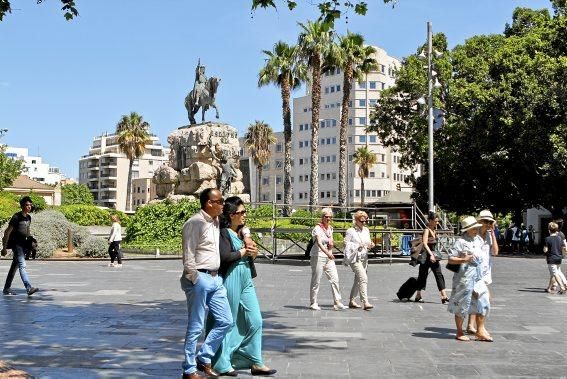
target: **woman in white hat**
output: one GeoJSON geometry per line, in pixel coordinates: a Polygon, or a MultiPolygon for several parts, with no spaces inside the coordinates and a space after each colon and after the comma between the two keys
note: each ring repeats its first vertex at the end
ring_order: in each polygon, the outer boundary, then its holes
{"type": "Polygon", "coordinates": [[[450,249],[448,263],[454,265],[460,265],[453,278],[451,298],[448,309],[450,313],[454,314],[457,331],[456,339],[460,341],[471,341],[464,333],[463,328],[464,318],[469,314],[476,314],[477,328],[477,340],[492,342],[492,338],[485,329],[484,322],[490,308],[487,286],[482,279],[480,267],[482,263],[482,248],[483,240],[478,235],[481,224],[472,216],[468,216],[461,220],[462,235],[455,243],[452,249],[450,249]]]}
{"type": "MultiPolygon", "coordinates": [[[[481,249],[482,257],[482,261],[480,265],[481,276],[486,285],[490,285],[492,282],[491,270],[492,266],[492,256],[498,255],[499,249],[494,230],[496,222],[492,214],[489,210],[482,210],[477,217],[478,222],[482,225],[479,231],[479,236],[484,240],[481,249]]],[[[470,314],[467,327],[467,333],[472,334],[477,334],[476,323],[476,318],[475,314],[470,314]]]]}

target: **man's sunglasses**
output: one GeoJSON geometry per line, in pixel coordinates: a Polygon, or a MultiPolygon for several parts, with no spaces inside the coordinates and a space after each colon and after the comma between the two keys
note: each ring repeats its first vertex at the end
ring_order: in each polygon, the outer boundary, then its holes
{"type": "Polygon", "coordinates": [[[209,201],[212,203],[215,203],[219,205],[223,205],[224,203],[224,199],[220,199],[214,200],[210,199],[209,201]]]}

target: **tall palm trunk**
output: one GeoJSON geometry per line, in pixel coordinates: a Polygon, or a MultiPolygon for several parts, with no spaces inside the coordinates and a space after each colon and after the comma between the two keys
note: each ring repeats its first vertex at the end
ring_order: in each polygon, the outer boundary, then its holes
{"type": "Polygon", "coordinates": [[[347,167],[348,163],[346,150],[347,146],[347,132],[348,124],[349,102],[353,72],[352,64],[348,63],[344,71],[343,90],[339,138],[339,187],[338,185],[339,204],[342,209],[346,206],[347,192],[347,181],[349,180],[347,176],[347,167]]]}
{"type": "Polygon", "coordinates": [[[257,194],[258,198],[255,200],[258,202],[262,201],[261,200],[261,192],[260,194],[261,188],[261,184],[262,172],[263,170],[262,165],[258,165],[257,168],[257,194]]]}
{"type": "Polygon", "coordinates": [[[318,168],[319,158],[318,154],[319,130],[319,118],[321,89],[320,79],[321,71],[321,56],[317,53],[313,58],[312,81],[312,129],[311,152],[311,162],[310,185],[310,206],[314,206],[318,205],[319,196],[318,191],[318,168]]]}
{"type": "Polygon", "coordinates": [[[132,175],[133,159],[130,159],[129,162],[128,176],[127,183],[126,211],[131,211],[132,209],[131,199],[132,185],[132,175]]]}
{"type": "Polygon", "coordinates": [[[284,76],[282,80],[281,87],[282,105],[284,128],[284,205],[283,212],[286,217],[291,215],[292,194],[291,177],[291,165],[292,127],[291,122],[290,99],[290,85],[288,77],[284,76]]]}
{"type": "Polygon", "coordinates": [[[361,176],[361,207],[364,207],[365,203],[365,184],[364,177],[361,176]]]}

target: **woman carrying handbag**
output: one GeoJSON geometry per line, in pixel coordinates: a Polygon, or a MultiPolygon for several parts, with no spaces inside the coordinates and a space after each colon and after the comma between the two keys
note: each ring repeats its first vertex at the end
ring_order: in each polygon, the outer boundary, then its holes
{"type": "Polygon", "coordinates": [[[439,222],[439,217],[437,213],[430,212],[428,215],[428,223],[422,234],[423,248],[420,256],[418,260],[420,264],[419,269],[417,292],[414,301],[417,302],[423,302],[422,293],[425,289],[430,268],[433,271],[441,298],[442,305],[449,302],[445,289],[445,282],[443,274],[441,270],[440,261],[441,257],[437,250],[437,241],[436,228],[439,222]]]}

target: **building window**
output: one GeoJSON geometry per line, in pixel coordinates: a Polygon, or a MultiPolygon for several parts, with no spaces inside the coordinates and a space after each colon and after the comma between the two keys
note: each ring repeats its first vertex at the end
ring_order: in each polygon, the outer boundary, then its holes
{"type": "Polygon", "coordinates": [[[357,118],[358,120],[358,125],[366,125],[366,117],[359,117],[357,118]]]}
{"type": "Polygon", "coordinates": [[[267,177],[263,177],[262,180],[262,185],[268,185],[269,183],[269,178],[267,177]]]}
{"type": "Polygon", "coordinates": [[[370,81],[369,84],[369,89],[375,89],[373,90],[377,89],[377,82],[375,81],[370,81]]]}
{"type": "Polygon", "coordinates": [[[301,174],[299,177],[299,182],[303,182],[303,177],[301,174]]]}
{"type": "Polygon", "coordinates": [[[348,143],[351,144],[352,142],[352,136],[349,136],[348,139],[348,143]]]}
{"type": "Polygon", "coordinates": [[[371,171],[369,173],[369,177],[372,178],[376,177],[375,176],[375,172],[371,171]]]}
{"type": "Polygon", "coordinates": [[[281,184],[282,182],[282,177],[280,176],[276,176],[276,184],[281,184]]]}
{"type": "Polygon", "coordinates": [[[299,193],[299,199],[303,199],[303,193],[299,193]]]}
{"type": "Polygon", "coordinates": [[[381,85],[381,89],[384,90],[386,89],[386,84],[382,82],[381,85]]]}
{"type": "Polygon", "coordinates": [[[359,143],[366,143],[366,137],[365,135],[361,135],[357,137],[359,137],[359,143]]]}
{"type": "Polygon", "coordinates": [[[276,146],[276,152],[282,152],[283,150],[283,144],[279,143],[276,146]]]}
{"type": "Polygon", "coordinates": [[[283,166],[283,161],[281,160],[276,160],[275,163],[275,167],[278,168],[282,168],[283,166]]]}
{"type": "Polygon", "coordinates": [[[385,73],[386,69],[385,65],[380,65],[381,67],[381,72],[384,73],[385,73]]]}
{"type": "Polygon", "coordinates": [[[365,107],[366,105],[366,100],[364,99],[359,99],[358,102],[358,106],[361,107],[365,107]]]}
{"type": "Polygon", "coordinates": [[[376,105],[378,101],[377,99],[369,99],[369,104],[372,106],[376,105]]]}
{"type": "Polygon", "coordinates": [[[376,197],[376,190],[372,190],[372,191],[371,194],[372,192],[372,197],[376,197]]]}
{"type": "Polygon", "coordinates": [[[303,148],[303,141],[299,141],[299,148],[303,148]]]}
{"type": "Polygon", "coordinates": [[[353,120],[354,119],[350,118],[348,120],[348,125],[353,125],[353,120]]]}
{"type": "Polygon", "coordinates": [[[282,199],[282,195],[281,193],[277,193],[276,195],[276,199],[277,201],[281,201],[282,199]]]}
{"type": "Polygon", "coordinates": [[[366,89],[366,82],[358,82],[358,88],[361,89],[366,89]]]}
{"type": "MultiPolygon", "coordinates": [[[[330,88],[330,92],[333,93],[335,92],[335,86],[331,86],[330,88]]],[[[326,88],[326,93],[328,93],[327,90],[329,88],[326,88]]]]}
{"type": "Polygon", "coordinates": [[[325,192],[320,192],[320,198],[325,198],[325,192]]]}
{"type": "Polygon", "coordinates": [[[341,91],[341,86],[339,85],[336,86],[336,91],[339,92],[341,91]]]}
{"type": "Polygon", "coordinates": [[[372,143],[376,143],[377,141],[377,136],[373,135],[370,135],[369,138],[369,142],[372,143]]]}
{"type": "Polygon", "coordinates": [[[324,145],[325,144],[325,140],[323,137],[320,141],[321,145],[324,145]]]}

